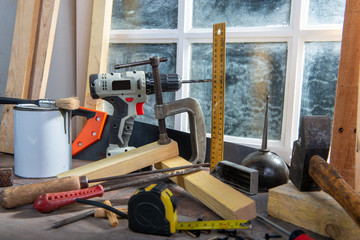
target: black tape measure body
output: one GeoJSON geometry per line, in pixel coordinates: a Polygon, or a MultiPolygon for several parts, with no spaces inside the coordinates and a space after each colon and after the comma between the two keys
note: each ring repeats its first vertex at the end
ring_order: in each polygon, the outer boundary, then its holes
{"type": "Polygon", "coordinates": [[[143,233],[167,236],[173,234],[178,230],[199,230],[222,229],[248,229],[251,225],[250,221],[246,220],[224,220],[206,221],[184,222],[178,222],[176,203],[175,198],[172,193],[167,187],[167,184],[161,182],[157,184],[152,184],[147,187],[137,190],[129,200],[128,207],[128,214],[129,228],[133,231],[143,233]]]}
{"type": "Polygon", "coordinates": [[[153,184],[145,188],[140,189],[129,199],[128,208],[128,213],[129,227],[132,231],[144,233],[168,236],[176,232],[177,214],[175,198],[165,183],[161,182],[157,184],[153,184]]]}

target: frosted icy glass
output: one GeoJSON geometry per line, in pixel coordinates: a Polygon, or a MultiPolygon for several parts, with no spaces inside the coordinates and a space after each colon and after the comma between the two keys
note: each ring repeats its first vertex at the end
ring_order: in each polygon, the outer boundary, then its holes
{"type": "Polygon", "coordinates": [[[309,5],[308,17],[307,22],[308,25],[335,24],[343,24],[344,17],[344,13],[346,0],[310,0],[309,5]]]}
{"type": "Polygon", "coordinates": [[[112,21],[111,25],[111,29],[116,30],[141,29],[177,29],[178,9],[178,1],[176,0],[113,0],[112,21]]]}
{"type": "Polygon", "coordinates": [[[305,45],[305,50],[304,71],[302,91],[301,108],[301,116],[312,115],[325,115],[333,117],[338,69],[340,54],[341,42],[307,42],[305,45]]]}
{"type": "MultiPolygon", "coordinates": [[[[154,56],[163,57],[167,57],[169,61],[160,63],[159,69],[161,73],[176,73],[176,44],[110,44],[108,62],[108,72],[122,72],[135,70],[140,71],[152,72],[151,66],[149,65],[140,66],[115,70],[113,65],[119,64],[142,61],[147,60],[154,56]]],[[[157,125],[157,119],[155,118],[154,111],[155,98],[154,95],[149,95],[147,103],[144,104],[144,110],[145,114],[136,118],[137,122],[138,121],[149,123],[157,125]]],[[[175,92],[163,92],[163,99],[164,103],[176,100],[175,99],[175,92]]],[[[166,119],[166,125],[169,129],[174,127],[174,118],[175,117],[171,116],[166,119]]]]}
{"type": "MultiPolygon", "coordinates": [[[[224,131],[226,135],[253,138],[261,138],[263,131],[265,104],[265,99],[268,93],[270,97],[269,108],[269,124],[268,139],[280,140],[281,136],[282,121],[284,101],[284,93],[287,57],[287,43],[227,43],[226,48],[226,72],[225,95],[225,127],[224,131]]],[[[212,44],[192,44],[191,75],[191,79],[207,79],[212,77],[212,44]]],[[[204,83],[200,84],[192,84],[190,91],[191,96],[198,99],[202,107],[204,113],[207,133],[211,133],[211,83],[204,83]]]]}
{"type": "Polygon", "coordinates": [[[288,26],[290,21],[291,0],[278,0],[274,1],[264,0],[226,0],[228,1],[220,0],[193,0],[193,17],[192,28],[212,28],[213,23],[226,22],[227,27],[247,27],[270,26],[288,26]]]}

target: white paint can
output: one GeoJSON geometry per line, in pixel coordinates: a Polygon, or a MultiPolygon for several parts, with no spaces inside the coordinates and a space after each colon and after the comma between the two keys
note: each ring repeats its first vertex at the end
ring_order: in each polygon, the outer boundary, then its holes
{"type": "Polygon", "coordinates": [[[71,112],[64,110],[35,107],[34,105],[18,105],[13,109],[14,117],[14,174],[20,177],[31,178],[42,178],[53,177],[62,172],[70,170],[72,166],[71,141],[71,112]]]}

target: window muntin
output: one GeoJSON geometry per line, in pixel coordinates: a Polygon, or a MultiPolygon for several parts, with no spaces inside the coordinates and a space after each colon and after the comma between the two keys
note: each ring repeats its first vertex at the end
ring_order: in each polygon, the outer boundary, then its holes
{"type": "MultiPolygon", "coordinates": [[[[227,5],[236,4],[238,0],[219,1],[211,0],[180,0],[173,4],[178,12],[171,15],[176,16],[177,27],[172,23],[172,27],[162,26],[148,26],[117,27],[113,27],[110,36],[111,43],[139,43],[143,44],[152,43],[176,43],[176,72],[186,79],[197,78],[211,78],[211,63],[206,71],[198,75],[193,75],[194,63],[191,59],[193,44],[212,44],[212,24],[220,22],[227,22],[227,46],[231,43],[253,43],[257,42],[270,43],[286,43],[287,49],[283,104],[282,108],[281,135],[280,140],[269,140],[269,147],[287,160],[291,154],[292,142],[298,138],[298,127],[301,108],[301,94],[299,90],[303,85],[305,60],[305,49],[308,42],[341,41],[341,30],[345,0],[331,0],[327,1],[307,0],[274,1],[284,3],[281,7],[275,10],[283,13],[282,20],[274,23],[268,20],[268,16],[260,15],[255,19],[252,15],[256,14],[257,9],[248,7],[253,3],[266,1],[240,1],[246,2],[248,9],[252,9],[256,12],[243,12],[242,16],[235,16],[228,12],[217,12],[220,18],[210,17],[210,10],[206,10],[208,17],[197,16],[193,13],[209,6],[198,7],[197,4],[215,3],[219,5],[226,1],[227,5]],[[316,2],[319,6],[315,7],[322,9],[327,2],[334,8],[338,8],[320,15],[325,19],[316,22],[310,19],[318,10],[312,13],[314,8],[312,4],[316,2]],[[253,17],[251,21],[244,21],[232,22],[233,17],[253,17]],[[202,18],[205,23],[196,23],[198,17],[202,18]]],[[[227,135],[224,140],[258,147],[261,143],[261,138],[248,138],[227,135]]],[[[176,129],[187,130],[187,118],[183,115],[174,117],[176,129]]],[[[184,84],[181,91],[176,93],[177,98],[188,97],[193,87],[184,84]]],[[[211,84],[201,84],[206,96],[210,94],[211,84]]],[[[137,0],[142,3],[137,11],[141,8],[146,8],[149,2],[137,0]]],[[[269,132],[273,128],[278,129],[278,126],[269,125],[269,132]]],[[[258,128],[262,130],[262,121],[258,128]]],[[[275,135],[272,139],[279,139],[275,135]]],[[[272,107],[270,102],[270,112],[272,107]]],[[[223,8],[227,8],[224,4],[223,8]]],[[[265,8],[272,9],[267,6],[265,8]]]]}
{"type": "MultiPolygon", "coordinates": [[[[268,94],[270,96],[269,107],[269,130],[268,135],[269,139],[280,140],[281,138],[285,83],[287,56],[287,43],[282,42],[278,43],[227,43],[226,48],[226,70],[225,93],[225,126],[224,131],[225,135],[250,138],[262,138],[265,107],[265,99],[268,94]]],[[[212,77],[212,45],[195,43],[191,46],[192,51],[191,60],[191,79],[207,79],[212,77]]],[[[211,133],[211,83],[202,83],[190,85],[190,96],[198,99],[201,104],[204,114],[207,132],[211,133]]]]}

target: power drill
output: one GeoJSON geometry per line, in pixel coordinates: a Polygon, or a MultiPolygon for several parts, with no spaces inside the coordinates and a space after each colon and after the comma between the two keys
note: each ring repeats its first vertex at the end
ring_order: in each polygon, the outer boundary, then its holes
{"type": "MultiPolygon", "coordinates": [[[[98,99],[100,98],[108,102],[113,106],[114,110],[112,117],[110,120],[109,145],[106,151],[107,157],[115,155],[133,149],[133,147],[129,147],[128,144],[133,128],[135,116],[144,114],[143,105],[146,102],[149,95],[155,93],[153,75],[151,72],[137,71],[128,71],[123,73],[115,73],[91,74],[89,78],[90,82],[90,91],[92,99],[98,99]]],[[[165,92],[173,92],[180,89],[182,83],[178,74],[160,74],[162,91],[165,92]]]]}

